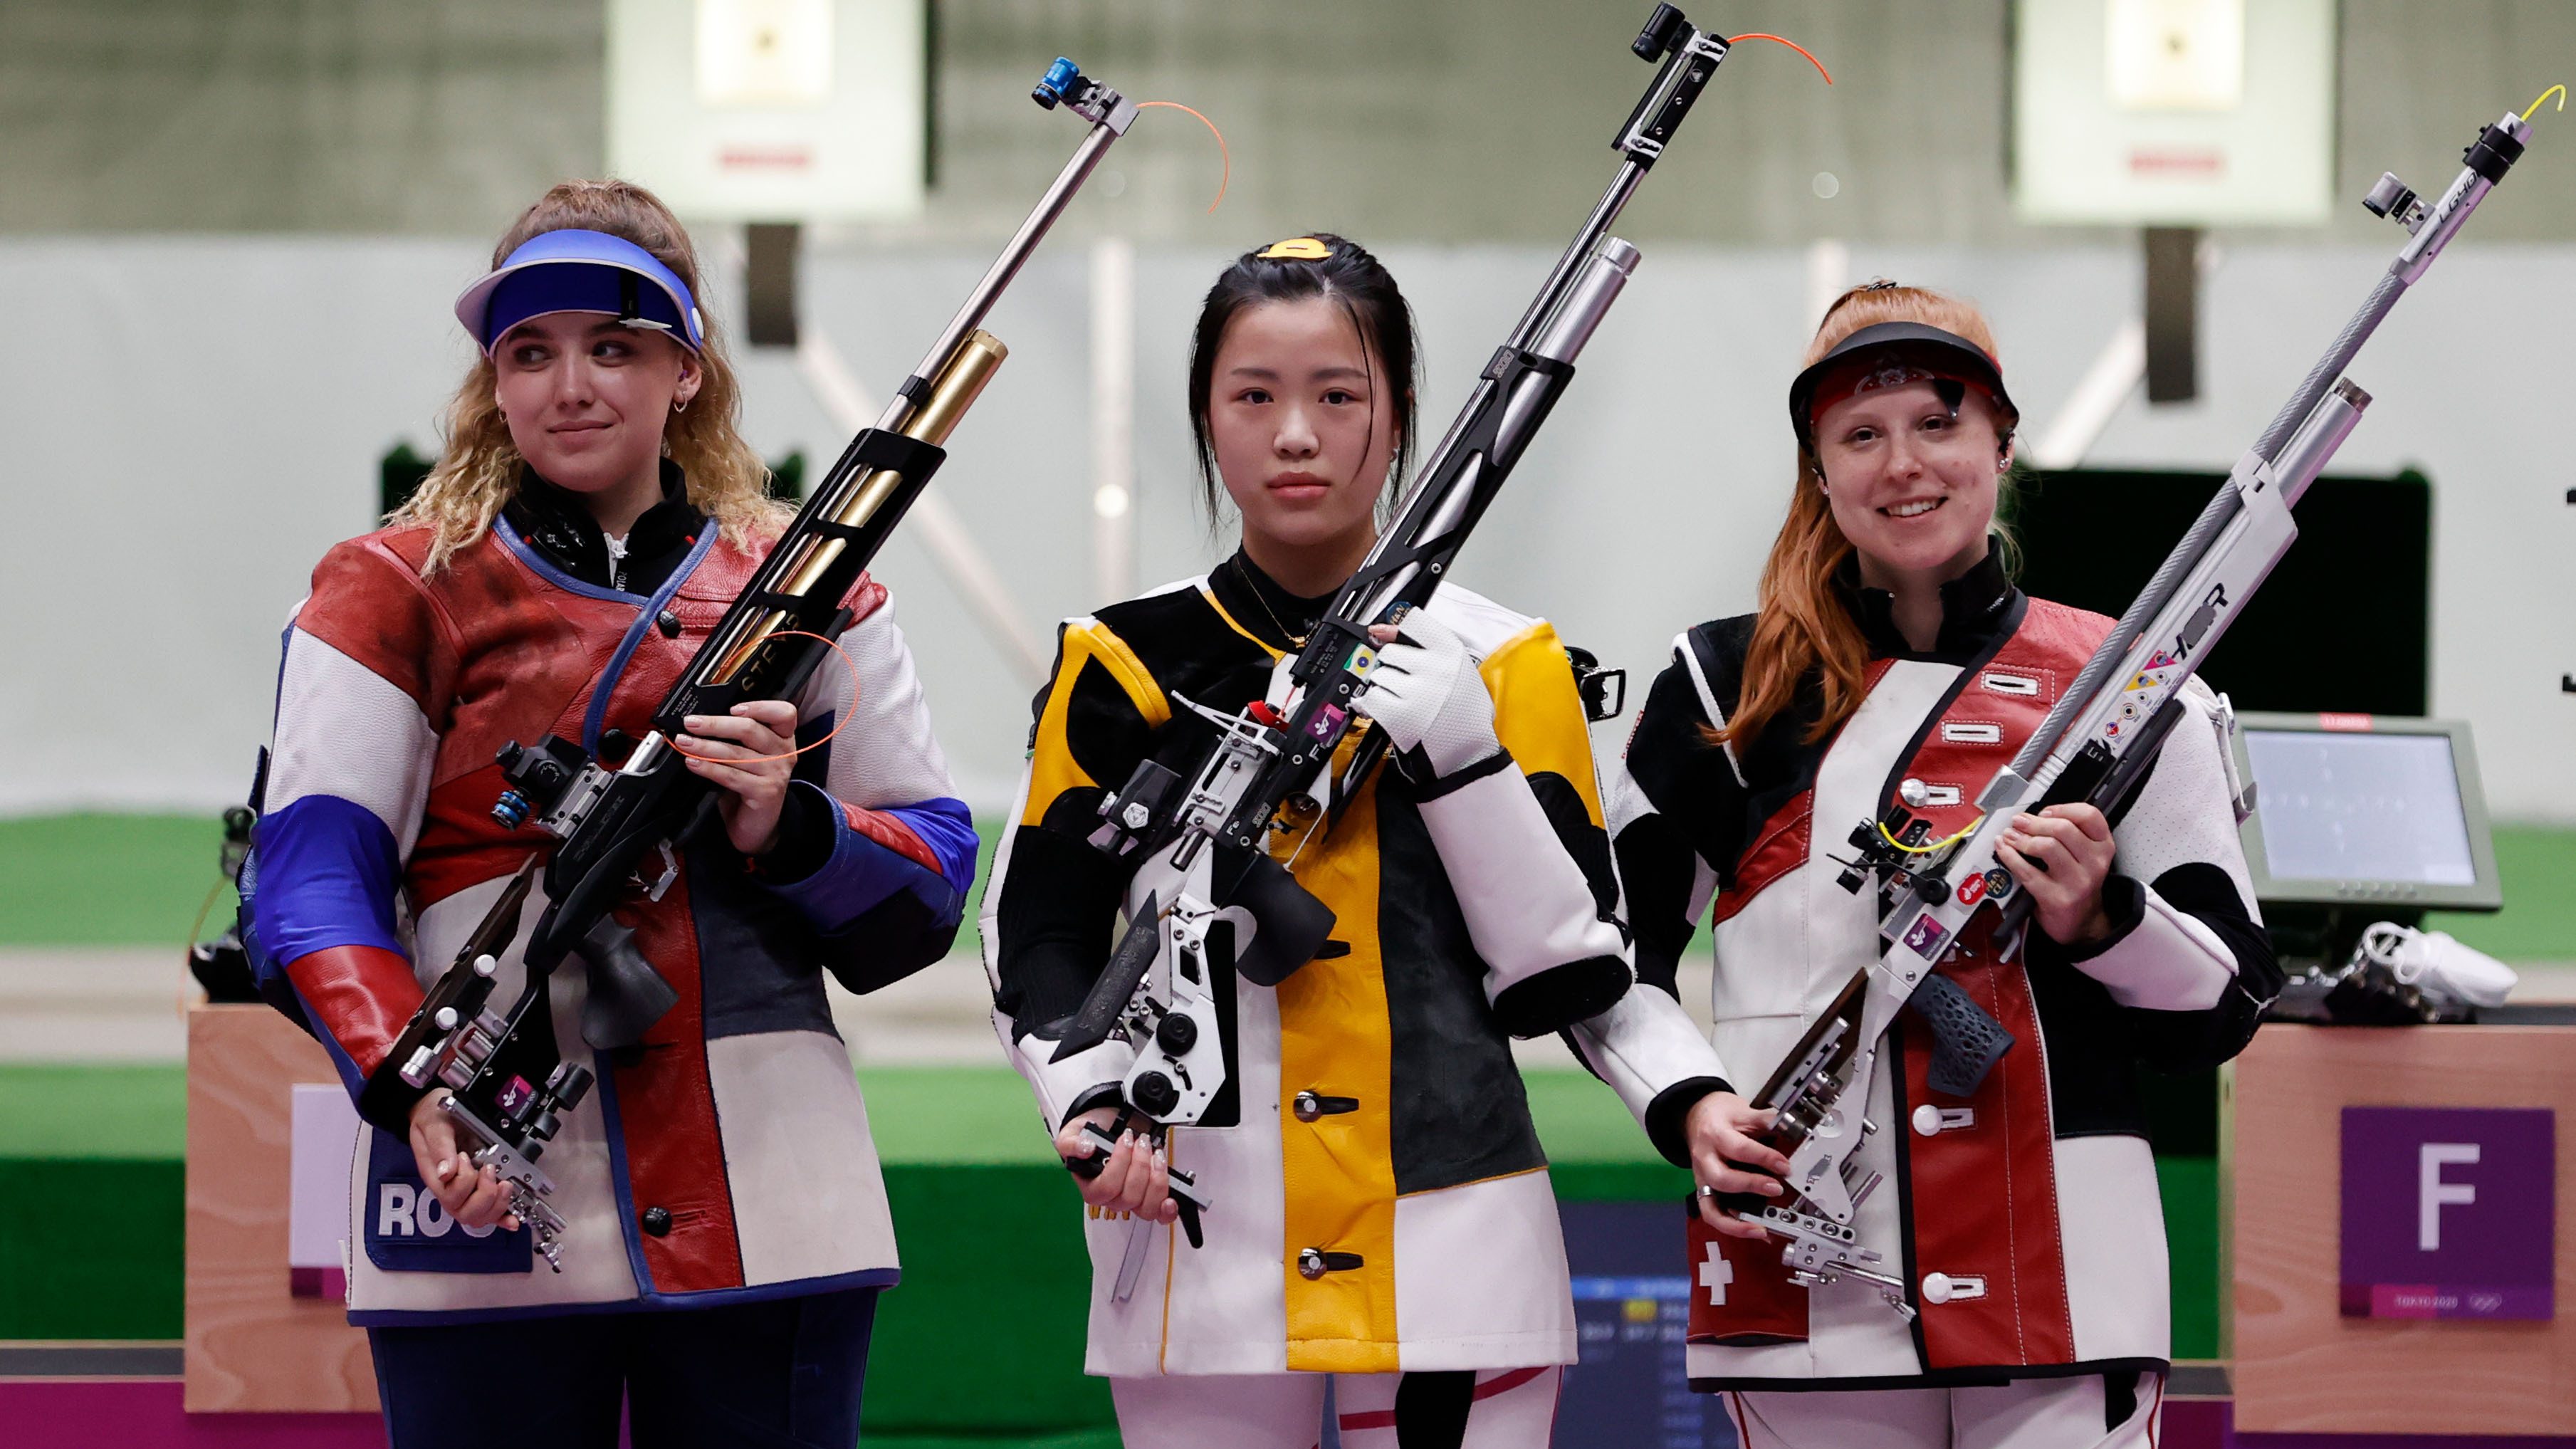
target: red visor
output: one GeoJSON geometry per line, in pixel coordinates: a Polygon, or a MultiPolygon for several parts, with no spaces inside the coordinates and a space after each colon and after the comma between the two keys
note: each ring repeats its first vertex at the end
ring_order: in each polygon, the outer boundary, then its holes
{"type": "Polygon", "coordinates": [[[1981,389],[2008,420],[2019,413],[2005,390],[1996,359],[1968,339],[1928,324],[1890,321],[1858,329],[1798,375],[1792,384],[1789,399],[1793,425],[1803,446],[1812,447],[1813,421],[1833,404],[1868,391],[1925,380],[1981,389]]]}
{"type": "Polygon", "coordinates": [[[1888,390],[1914,383],[1947,381],[1982,392],[1993,402],[1995,392],[1985,379],[1957,369],[1946,369],[1927,364],[1927,359],[1882,355],[1854,359],[1819,378],[1810,404],[1809,429],[1835,404],[1867,393],[1888,390]]]}

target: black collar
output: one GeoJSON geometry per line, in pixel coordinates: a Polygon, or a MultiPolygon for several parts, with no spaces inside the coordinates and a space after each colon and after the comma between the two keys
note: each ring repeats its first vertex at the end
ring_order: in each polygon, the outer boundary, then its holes
{"type": "Polygon", "coordinates": [[[1860,623],[1872,657],[1956,662],[1977,655],[2013,615],[2009,606],[2020,593],[2003,569],[2000,538],[1990,538],[1987,555],[1966,573],[1940,586],[1943,616],[1935,647],[1927,652],[1915,650],[1892,622],[1892,593],[1860,585],[1857,557],[1847,559],[1835,572],[1837,590],[1860,623]]]}
{"type": "Polygon", "coordinates": [[[1253,563],[1241,548],[1210,572],[1210,588],[1223,608],[1243,628],[1270,646],[1289,652],[1299,649],[1330,605],[1338,590],[1312,599],[1290,593],[1253,563]]]}
{"type": "Polygon", "coordinates": [[[707,519],[687,503],[684,473],[675,462],[665,458],[660,464],[662,499],[639,517],[629,532],[623,564],[612,564],[601,528],[580,496],[550,483],[523,464],[518,490],[501,511],[514,529],[560,570],[592,586],[649,594],[666,581],[705,528],[707,519]]]}

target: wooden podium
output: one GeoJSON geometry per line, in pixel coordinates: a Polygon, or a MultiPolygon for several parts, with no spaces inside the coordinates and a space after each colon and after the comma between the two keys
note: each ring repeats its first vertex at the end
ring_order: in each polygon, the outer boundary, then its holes
{"type": "Polygon", "coordinates": [[[2339,1313],[2340,1125],[2344,1106],[2551,1108],[2556,1114],[2555,1191],[2560,1218],[2576,1207],[2576,1027],[2495,1025],[2370,1028],[2271,1024],[2233,1065],[2228,1110],[2228,1195],[2221,1214],[2231,1240],[2234,1423],[2238,1431],[2464,1435],[2576,1435],[2576,1258],[2565,1226],[2557,1227],[2553,1254],[2556,1319],[2547,1322],[2344,1317],[2339,1313]]]}
{"type": "Polygon", "coordinates": [[[339,1297],[295,1297],[290,1290],[288,1242],[291,1101],[297,1083],[339,1084],[324,1048],[265,1005],[200,1005],[188,1018],[184,1358],[184,1404],[186,1411],[378,1411],[378,1400],[365,1333],[349,1325],[339,1297]]]}

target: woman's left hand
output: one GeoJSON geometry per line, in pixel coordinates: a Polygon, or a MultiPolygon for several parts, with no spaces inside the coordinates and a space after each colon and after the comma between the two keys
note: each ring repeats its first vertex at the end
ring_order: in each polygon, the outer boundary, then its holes
{"type": "Polygon", "coordinates": [[[729,716],[686,716],[686,732],[672,742],[689,756],[687,768],[724,790],[720,805],[729,840],[742,854],[759,857],[775,847],[793,767],[798,712],[792,701],[766,700],[737,704],[729,716]]]}
{"type": "Polygon", "coordinates": [[[2050,805],[2038,815],[2019,814],[2005,830],[1997,846],[1997,858],[2030,895],[2041,930],[2061,945],[2081,945],[2105,939],[2112,928],[2102,902],[2102,886],[2110,874],[2117,847],[2103,812],[2088,803],[2050,805]]]}
{"type": "Polygon", "coordinates": [[[1456,631],[1429,613],[1416,609],[1401,626],[1381,624],[1369,628],[1379,656],[1355,707],[1382,728],[1417,782],[1443,778],[1499,752],[1493,699],[1479,672],[1480,661],[1456,631]]]}

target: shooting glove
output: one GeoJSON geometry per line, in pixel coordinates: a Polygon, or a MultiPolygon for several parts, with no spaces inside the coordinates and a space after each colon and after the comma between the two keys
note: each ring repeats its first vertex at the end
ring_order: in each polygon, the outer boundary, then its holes
{"type": "Polygon", "coordinates": [[[1406,775],[1418,784],[1426,784],[1497,755],[1502,750],[1497,736],[1493,700],[1479,672],[1480,660],[1470,653],[1461,637],[1447,625],[1419,610],[1406,617],[1396,641],[1378,646],[1378,660],[1358,704],[1386,732],[1406,775]]]}

